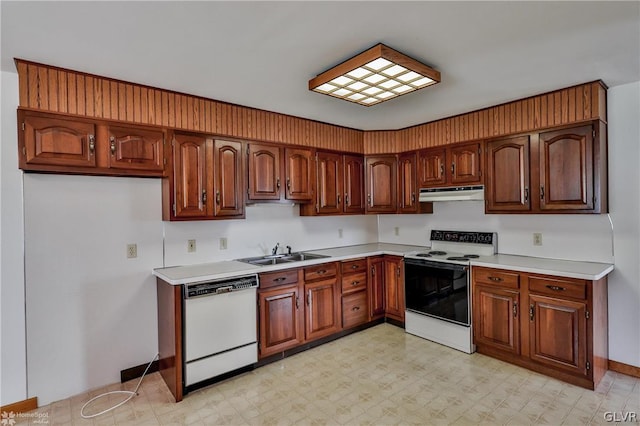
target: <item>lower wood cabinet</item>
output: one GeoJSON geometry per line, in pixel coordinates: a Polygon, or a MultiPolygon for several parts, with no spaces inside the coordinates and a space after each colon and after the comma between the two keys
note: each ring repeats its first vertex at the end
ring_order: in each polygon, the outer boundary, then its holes
{"type": "Polygon", "coordinates": [[[385,271],[384,256],[377,256],[368,258],[368,290],[369,312],[369,319],[372,320],[384,317],[385,309],[385,295],[384,291],[385,277],[385,271]]]}
{"type": "Polygon", "coordinates": [[[367,259],[358,259],[354,260],[341,262],[342,302],[342,327],[346,329],[366,323],[369,319],[367,293],[367,259]]]}
{"type": "Polygon", "coordinates": [[[384,268],[385,272],[384,279],[384,295],[385,305],[384,309],[386,317],[394,319],[404,323],[405,315],[404,278],[404,262],[402,257],[396,256],[384,256],[384,268]]]}
{"type": "Polygon", "coordinates": [[[304,335],[300,313],[300,289],[297,285],[286,285],[258,292],[258,299],[260,328],[259,341],[259,354],[264,356],[283,351],[299,345],[304,341],[304,335]]]}
{"type": "Polygon", "coordinates": [[[607,318],[607,277],[594,281],[477,267],[473,267],[473,333],[478,352],[502,359],[589,389],[595,388],[607,370],[608,357],[607,318]]]}

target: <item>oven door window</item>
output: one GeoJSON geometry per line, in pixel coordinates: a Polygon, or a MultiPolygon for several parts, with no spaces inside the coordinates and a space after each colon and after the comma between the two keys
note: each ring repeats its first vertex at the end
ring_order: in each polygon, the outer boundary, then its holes
{"type": "Polygon", "coordinates": [[[439,318],[467,326],[470,326],[469,315],[469,306],[468,275],[467,268],[461,265],[441,264],[434,262],[413,262],[405,260],[405,278],[406,308],[411,311],[439,318]]]}

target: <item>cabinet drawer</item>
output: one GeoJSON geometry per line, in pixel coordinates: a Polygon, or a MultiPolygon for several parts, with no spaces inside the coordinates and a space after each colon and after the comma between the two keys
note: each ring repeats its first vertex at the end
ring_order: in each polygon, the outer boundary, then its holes
{"type": "Polygon", "coordinates": [[[473,267],[473,278],[474,282],[500,286],[517,289],[519,288],[520,280],[520,275],[517,273],[492,269],[473,267]]]}
{"type": "Polygon", "coordinates": [[[343,293],[348,292],[358,291],[367,288],[367,273],[363,271],[357,274],[343,275],[342,280],[342,289],[343,293]]]}
{"type": "Polygon", "coordinates": [[[367,295],[365,290],[358,292],[343,296],[342,301],[343,323],[343,328],[347,328],[364,323],[366,322],[368,317],[367,306],[367,295]]]}
{"type": "Polygon", "coordinates": [[[529,292],[534,293],[564,298],[586,299],[586,281],[582,280],[576,280],[557,278],[550,278],[531,276],[529,278],[529,292]]]}
{"type": "Polygon", "coordinates": [[[289,284],[294,284],[298,282],[298,269],[291,269],[287,270],[279,271],[268,273],[264,273],[259,275],[259,285],[260,289],[262,289],[289,284]]]}
{"type": "Polygon", "coordinates": [[[305,281],[311,281],[325,278],[335,276],[337,272],[336,263],[327,263],[309,267],[304,269],[304,277],[305,281]]]}
{"type": "Polygon", "coordinates": [[[367,267],[367,259],[358,259],[351,261],[346,261],[341,263],[341,271],[343,275],[360,272],[362,271],[366,271],[367,267]]]}

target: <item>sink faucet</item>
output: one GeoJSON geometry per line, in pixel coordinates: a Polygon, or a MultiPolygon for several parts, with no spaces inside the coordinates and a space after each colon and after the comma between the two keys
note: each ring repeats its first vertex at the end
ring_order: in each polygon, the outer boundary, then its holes
{"type": "Polygon", "coordinates": [[[273,247],[272,251],[272,255],[276,255],[279,247],[279,242],[273,247]]]}
{"type": "Polygon", "coordinates": [[[291,246],[287,245],[286,247],[287,251],[287,254],[290,255],[291,255],[291,250],[292,250],[291,246]]]}

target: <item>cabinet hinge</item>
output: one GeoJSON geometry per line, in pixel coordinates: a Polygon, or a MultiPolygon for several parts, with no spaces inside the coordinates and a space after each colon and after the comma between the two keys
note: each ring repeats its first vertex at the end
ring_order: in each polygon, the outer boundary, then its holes
{"type": "Polygon", "coordinates": [[[585,311],[585,315],[586,319],[590,319],[590,313],[589,311],[585,311]]]}
{"type": "Polygon", "coordinates": [[[22,131],[25,131],[25,122],[22,122],[21,127],[22,131]]]}
{"type": "Polygon", "coordinates": [[[590,363],[588,360],[586,363],[586,370],[590,370],[590,363]]]}

